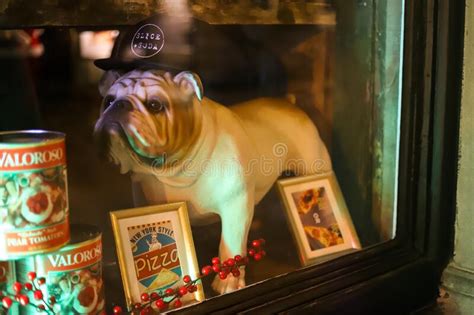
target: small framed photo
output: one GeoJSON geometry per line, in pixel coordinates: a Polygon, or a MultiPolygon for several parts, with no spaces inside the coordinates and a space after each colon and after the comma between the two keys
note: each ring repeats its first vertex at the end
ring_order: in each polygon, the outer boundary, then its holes
{"type": "MultiPolygon", "coordinates": [[[[174,288],[183,284],[182,277],[188,274],[193,280],[199,276],[199,272],[186,204],[183,202],[138,208],[114,211],[110,213],[119,263],[127,304],[129,308],[134,304],[140,302],[142,293],[163,292],[168,288],[174,288]]],[[[204,295],[201,283],[197,283],[198,290],[192,294],[187,294],[181,299],[184,305],[203,300],[204,295]]]]}
{"type": "Polygon", "coordinates": [[[360,249],[360,243],[334,173],[330,172],[325,174],[279,180],[278,186],[287,214],[292,231],[298,247],[302,264],[307,265],[337,256],[345,252],[360,249]]]}

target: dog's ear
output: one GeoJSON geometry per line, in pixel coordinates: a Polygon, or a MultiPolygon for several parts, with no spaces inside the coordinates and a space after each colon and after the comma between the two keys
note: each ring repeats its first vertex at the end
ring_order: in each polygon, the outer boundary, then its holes
{"type": "Polygon", "coordinates": [[[108,70],[103,74],[99,82],[99,91],[102,97],[106,96],[108,91],[115,81],[123,75],[123,72],[116,70],[108,70]]]}
{"type": "Polygon", "coordinates": [[[199,77],[196,73],[189,71],[183,71],[176,75],[173,80],[179,86],[185,89],[190,91],[196,95],[199,100],[202,100],[203,94],[203,88],[202,83],[199,77]]]}

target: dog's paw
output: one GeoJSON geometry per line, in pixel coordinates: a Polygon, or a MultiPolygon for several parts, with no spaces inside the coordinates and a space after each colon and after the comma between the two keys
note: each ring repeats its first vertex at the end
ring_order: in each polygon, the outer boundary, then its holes
{"type": "Polygon", "coordinates": [[[242,267],[240,270],[241,273],[239,277],[235,277],[231,275],[231,274],[227,276],[227,278],[223,280],[222,280],[217,274],[213,281],[212,286],[212,287],[216,292],[220,294],[229,293],[234,291],[245,287],[245,271],[242,267]]]}

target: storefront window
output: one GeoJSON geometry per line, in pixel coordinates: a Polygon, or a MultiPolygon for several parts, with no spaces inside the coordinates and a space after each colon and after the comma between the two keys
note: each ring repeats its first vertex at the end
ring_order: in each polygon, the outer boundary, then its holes
{"type": "MultiPolygon", "coordinates": [[[[64,132],[66,136],[70,223],[97,225],[102,231],[104,276],[108,306],[125,304],[124,286],[110,216],[111,211],[184,201],[191,224],[192,246],[197,262],[189,271],[199,271],[215,257],[222,259],[248,255],[247,246],[252,240],[265,239],[264,252],[256,251],[264,259],[250,262],[243,272],[213,283],[213,276],[203,279],[203,297],[208,298],[236,290],[393,239],[396,234],[399,140],[400,130],[404,1],[330,1],[206,1],[137,1],[121,3],[128,10],[161,14],[139,24],[125,27],[111,20],[112,27],[83,27],[1,31],[0,63],[7,72],[0,80],[1,130],[42,129],[64,132]],[[107,58],[111,55],[123,62],[94,64],[93,60],[107,58]]],[[[161,264],[129,286],[136,286],[135,292],[152,292],[163,269],[184,277],[161,264]]],[[[139,265],[129,265],[129,272],[138,272],[139,265]]]]}

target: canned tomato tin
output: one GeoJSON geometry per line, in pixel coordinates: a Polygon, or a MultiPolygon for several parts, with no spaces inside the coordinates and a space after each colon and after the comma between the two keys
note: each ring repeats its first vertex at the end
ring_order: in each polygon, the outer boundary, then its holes
{"type": "MultiPolygon", "coordinates": [[[[57,302],[52,306],[55,314],[101,314],[104,308],[104,287],[102,277],[102,251],[101,234],[96,226],[78,224],[71,224],[71,243],[56,252],[31,257],[16,261],[17,280],[23,283],[28,281],[27,277],[28,271],[35,271],[38,278],[42,277],[46,278],[46,283],[40,287],[47,302],[53,296],[57,302]]],[[[34,314],[34,307],[21,307],[21,314],[34,314]]],[[[33,299],[31,293],[29,299],[33,299]]]]}
{"type": "Polygon", "coordinates": [[[31,255],[53,251],[59,249],[69,241],[68,206],[65,143],[65,135],[61,133],[37,130],[5,132],[0,133],[0,260],[7,260],[16,259],[31,255]]]}

